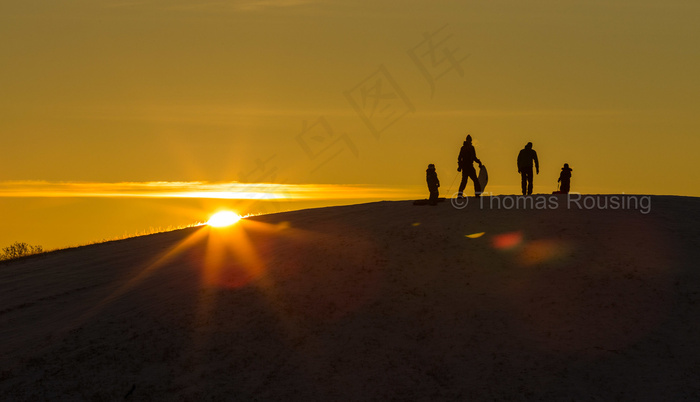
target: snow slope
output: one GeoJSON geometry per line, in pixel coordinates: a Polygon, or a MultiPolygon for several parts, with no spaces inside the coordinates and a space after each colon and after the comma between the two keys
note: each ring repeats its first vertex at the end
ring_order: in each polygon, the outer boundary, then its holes
{"type": "Polygon", "coordinates": [[[246,219],[227,229],[199,227],[71,249],[0,264],[0,400],[369,400],[616,399],[673,400],[700,399],[700,198],[653,196],[649,214],[632,209],[569,209],[560,195],[558,209],[496,209],[485,196],[485,208],[473,200],[462,210],[447,202],[434,206],[414,206],[409,202],[385,202],[289,212],[246,219]]]}

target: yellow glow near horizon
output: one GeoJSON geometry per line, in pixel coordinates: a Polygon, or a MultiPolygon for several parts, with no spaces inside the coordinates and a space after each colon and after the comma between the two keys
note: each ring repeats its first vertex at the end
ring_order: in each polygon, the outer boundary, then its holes
{"type": "Polygon", "coordinates": [[[320,199],[334,200],[339,199],[399,199],[414,198],[423,194],[423,186],[393,186],[322,184],[285,184],[263,183],[213,182],[198,181],[188,182],[169,181],[149,182],[120,182],[114,183],[80,182],[14,181],[0,181],[0,198],[84,198],[198,198],[244,200],[265,200],[274,201],[320,199]]]}
{"type": "Polygon", "coordinates": [[[212,215],[207,223],[209,226],[216,227],[226,227],[234,224],[238,222],[242,217],[234,212],[228,211],[221,211],[212,215]]]}

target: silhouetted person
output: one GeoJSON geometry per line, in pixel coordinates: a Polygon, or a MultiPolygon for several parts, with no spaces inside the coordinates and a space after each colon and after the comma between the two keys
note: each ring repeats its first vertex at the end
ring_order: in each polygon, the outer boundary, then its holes
{"type": "Polygon", "coordinates": [[[561,184],[559,192],[563,194],[568,194],[570,190],[570,182],[572,169],[568,167],[570,166],[566,162],[563,167],[558,180],[561,184]]]}
{"type": "Polygon", "coordinates": [[[473,165],[473,162],[477,162],[481,168],[482,164],[481,162],[476,156],[475,149],[472,143],[472,139],[471,135],[467,135],[459,154],[458,159],[458,172],[462,171],[462,179],[459,188],[458,197],[463,197],[463,191],[465,188],[469,178],[471,178],[474,184],[475,197],[479,197],[481,193],[481,187],[477,177],[476,171],[473,165]]]}
{"type": "Polygon", "coordinates": [[[535,165],[537,174],[539,174],[539,163],[537,153],[532,148],[532,143],[528,142],[524,149],[520,151],[517,161],[518,171],[521,175],[521,183],[523,195],[531,195],[533,190],[533,161],[535,165]]]}
{"type": "Polygon", "coordinates": [[[439,197],[439,193],[438,188],[440,187],[440,183],[438,178],[434,164],[429,164],[426,173],[426,179],[428,187],[430,193],[429,204],[432,205],[436,205],[439,197]]]}

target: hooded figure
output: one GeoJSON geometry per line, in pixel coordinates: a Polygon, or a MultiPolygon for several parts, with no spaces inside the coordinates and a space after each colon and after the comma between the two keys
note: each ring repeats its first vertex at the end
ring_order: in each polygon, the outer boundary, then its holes
{"type": "Polygon", "coordinates": [[[537,174],[539,174],[539,163],[536,151],[532,150],[532,143],[528,142],[525,147],[520,152],[517,159],[518,173],[521,173],[521,183],[523,195],[531,195],[533,190],[533,161],[535,165],[537,174]]]}
{"type": "Polygon", "coordinates": [[[458,159],[458,172],[462,171],[462,179],[459,188],[458,198],[463,198],[463,191],[465,188],[469,178],[471,178],[474,184],[475,197],[479,197],[481,193],[481,187],[476,175],[476,171],[473,165],[473,162],[477,162],[481,168],[482,164],[481,162],[476,156],[475,149],[472,143],[472,139],[471,135],[467,135],[459,154],[458,159]]]}
{"type": "Polygon", "coordinates": [[[559,192],[564,194],[568,194],[570,190],[570,182],[572,169],[568,167],[570,166],[566,162],[563,167],[558,180],[561,184],[559,192]]]}
{"type": "Polygon", "coordinates": [[[438,187],[439,189],[440,183],[436,171],[434,164],[429,164],[426,173],[426,179],[428,187],[430,193],[429,204],[432,205],[436,205],[438,200],[439,194],[438,187]]]}

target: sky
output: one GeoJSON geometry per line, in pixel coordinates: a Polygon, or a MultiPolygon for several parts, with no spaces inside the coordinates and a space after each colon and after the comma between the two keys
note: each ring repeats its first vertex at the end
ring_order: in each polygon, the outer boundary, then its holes
{"type": "Polygon", "coordinates": [[[467,133],[473,136],[477,155],[489,169],[488,191],[498,194],[518,194],[520,181],[515,162],[519,150],[530,140],[539,156],[542,171],[535,178],[535,192],[554,192],[561,165],[568,163],[573,169],[572,190],[587,193],[631,193],[700,196],[700,179],[693,169],[700,142],[698,112],[700,104],[700,3],[694,0],[648,1],[549,0],[529,1],[375,0],[149,1],[25,0],[0,3],[0,247],[18,240],[55,248],[205,220],[216,209],[236,207],[246,213],[271,209],[235,185],[264,183],[262,193],[293,195],[279,201],[282,208],[333,205],[341,203],[426,197],[425,167],[434,162],[445,196],[457,189],[456,157],[467,133]],[[322,184],[317,191],[298,191],[322,184]]]}

